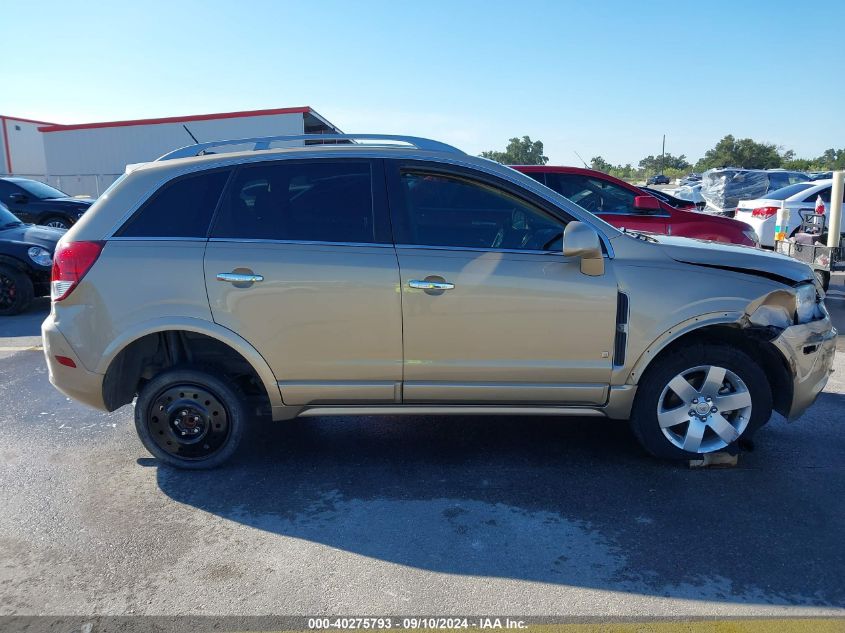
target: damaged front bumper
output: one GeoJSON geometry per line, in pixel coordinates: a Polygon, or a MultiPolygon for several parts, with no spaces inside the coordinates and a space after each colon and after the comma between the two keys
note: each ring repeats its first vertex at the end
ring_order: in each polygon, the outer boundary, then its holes
{"type": "Polygon", "coordinates": [[[825,318],[785,328],[772,342],[780,351],[789,364],[793,377],[793,392],[792,403],[786,416],[789,421],[796,419],[812,404],[818,395],[825,387],[832,369],[836,347],[837,331],[833,326],[828,315],[825,318]]]}

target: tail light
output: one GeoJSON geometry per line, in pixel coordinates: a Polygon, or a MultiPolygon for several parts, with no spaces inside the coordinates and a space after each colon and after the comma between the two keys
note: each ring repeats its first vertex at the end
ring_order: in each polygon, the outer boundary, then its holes
{"type": "Polygon", "coordinates": [[[764,218],[768,218],[774,216],[778,211],[780,207],[770,206],[766,206],[753,209],[752,213],[752,217],[764,218]]]}
{"type": "Polygon", "coordinates": [[[104,242],[82,241],[58,245],[54,255],[51,279],[51,301],[58,302],[68,297],[97,260],[104,246],[104,242]]]}

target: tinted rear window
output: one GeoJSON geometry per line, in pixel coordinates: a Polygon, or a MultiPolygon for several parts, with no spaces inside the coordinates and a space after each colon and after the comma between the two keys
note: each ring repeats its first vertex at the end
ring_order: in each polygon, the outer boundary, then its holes
{"type": "Polygon", "coordinates": [[[213,232],[213,237],[224,238],[361,243],[378,243],[373,200],[370,162],[315,162],[306,163],[282,162],[243,167],[237,173],[229,189],[213,232]]]}
{"type": "Polygon", "coordinates": [[[780,200],[784,200],[809,188],[815,186],[811,183],[799,183],[780,188],[764,195],[766,199],[780,200]]]}
{"type": "Polygon", "coordinates": [[[229,174],[228,170],[186,176],[166,184],[147,201],[124,225],[115,235],[122,237],[139,237],[206,238],[210,222],[229,174]]]}

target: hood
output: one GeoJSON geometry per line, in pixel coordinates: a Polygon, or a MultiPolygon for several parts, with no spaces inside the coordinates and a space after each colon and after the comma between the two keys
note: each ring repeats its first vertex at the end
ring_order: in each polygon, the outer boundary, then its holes
{"type": "Polygon", "coordinates": [[[29,246],[39,246],[53,253],[57,243],[66,232],[66,230],[42,226],[24,224],[0,230],[0,241],[7,242],[16,242],[25,244],[29,246]]]}
{"type": "Polygon", "coordinates": [[[790,286],[803,281],[813,281],[814,273],[808,265],[784,255],[752,247],[660,235],[652,235],[666,255],[676,261],[688,264],[708,267],[764,277],[790,286]]]}
{"type": "Polygon", "coordinates": [[[66,204],[68,205],[89,207],[94,203],[94,199],[88,198],[59,197],[61,198],[54,198],[44,199],[43,202],[66,204]]]}

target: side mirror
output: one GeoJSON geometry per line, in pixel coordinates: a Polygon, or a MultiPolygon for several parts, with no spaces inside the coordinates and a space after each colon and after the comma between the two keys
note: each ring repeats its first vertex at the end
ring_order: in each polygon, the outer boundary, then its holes
{"type": "Polygon", "coordinates": [[[573,220],[566,225],[563,238],[563,255],[567,257],[579,257],[581,261],[581,273],[591,276],[599,276],[604,274],[604,261],[600,239],[598,233],[589,225],[573,220]]]}
{"type": "Polygon", "coordinates": [[[647,195],[641,195],[635,197],[633,206],[635,210],[654,211],[661,211],[661,206],[659,200],[653,196],[647,195]]]}
{"type": "Polygon", "coordinates": [[[16,192],[11,194],[10,194],[9,198],[14,202],[20,204],[24,204],[28,202],[28,196],[25,194],[16,192]]]}

